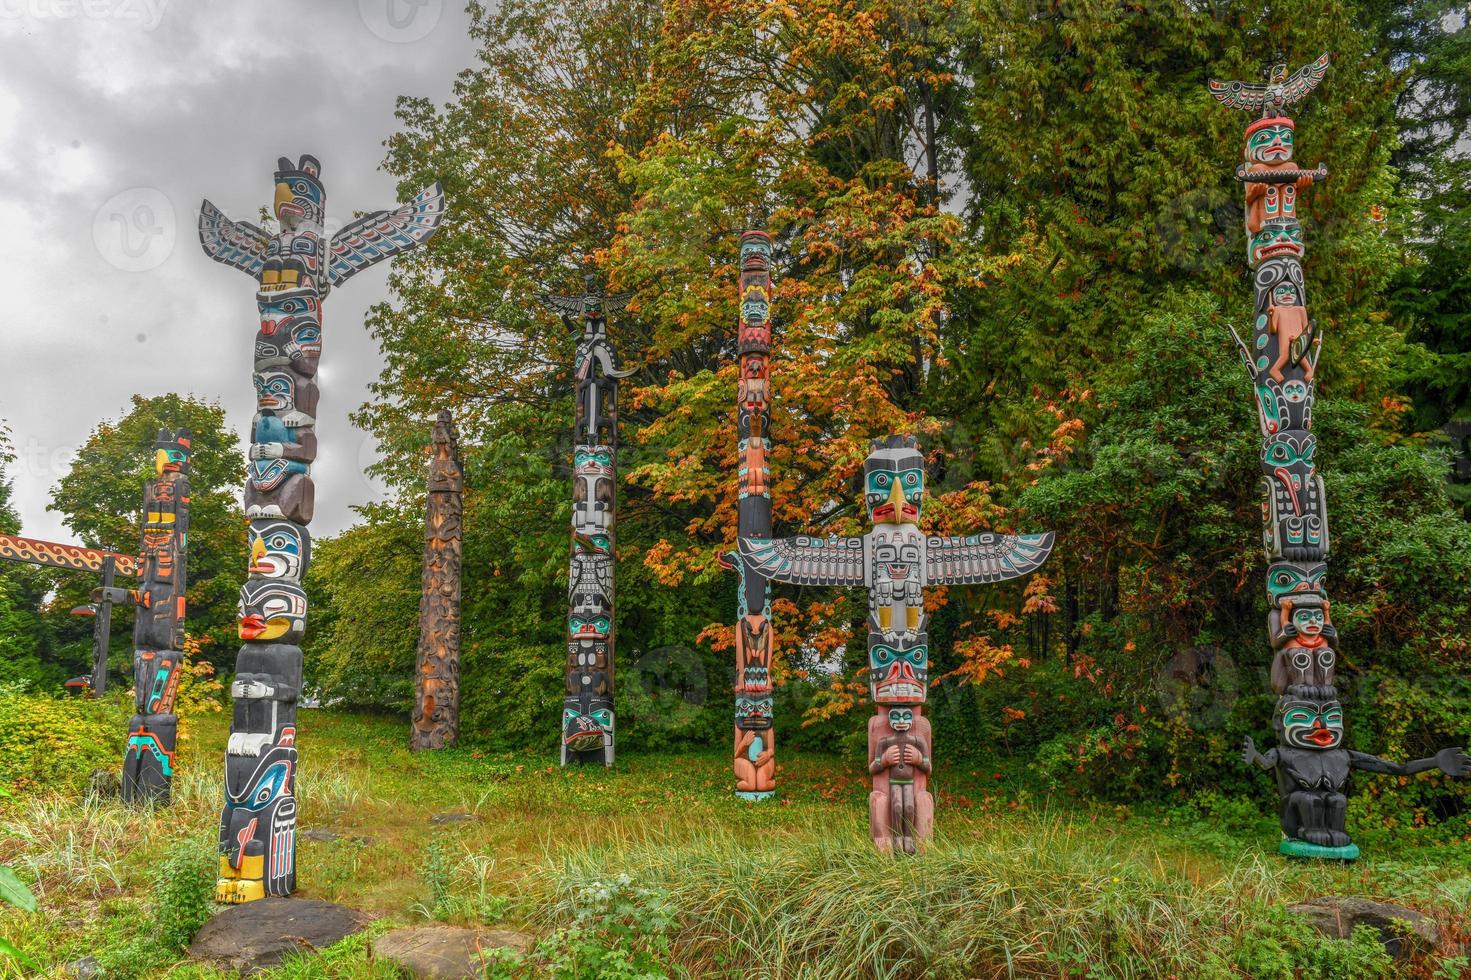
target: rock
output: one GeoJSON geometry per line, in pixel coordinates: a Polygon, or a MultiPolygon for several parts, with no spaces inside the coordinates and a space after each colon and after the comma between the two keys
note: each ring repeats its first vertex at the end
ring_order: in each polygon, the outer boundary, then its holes
{"type": "Polygon", "coordinates": [[[465,822],[478,822],[481,818],[477,815],[472,813],[456,812],[443,813],[435,814],[430,817],[430,823],[435,824],[443,824],[465,822]]]}
{"type": "Polygon", "coordinates": [[[421,927],[399,928],[384,934],[374,941],[372,946],[374,957],[392,962],[420,980],[459,980],[463,978],[478,978],[484,975],[483,956],[492,949],[506,948],[525,953],[534,948],[535,938],[527,934],[510,930],[471,928],[435,924],[421,927]]]}
{"type": "Polygon", "coordinates": [[[1401,906],[1377,902],[1357,897],[1326,896],[1290,906],[1289,911],[1300,915],[1320,933],[1335,938],[1345,939],[1350,937],[1355,926],[1370,926],[1379,933],[1387,952],[1397,959],[1407,957],[1415,946],[1434,948],[1439,940],[1438,926],[1433,920],[1415,910],[1401,906]]]}
{"type": "Polygon", "coordinates": [[[97,799],[117,798],[121,795],[121,779],[118,773],[109,770],[97,769],[90,773],[87,792],[88,796],[97,799]]]}
{"type": "Polygon", "coordinates": [[[101,975],[101,967],[95,956],[88,956],[66,963],[63,968],[65,975],[76,980],[90,980],[101,975]]]}
{"type": "Polygon", "coordinates": [[[370,846],[376,842],[376,838],[372,836],[360,835],[351,835],[345,837],[338,833],[329,829],[313,828],[298,832],[298,836],[311,841],[321,843],[331,843],[343,840],[364,846],[370,846]]]}
{"type": "Polygon", "coordinates": [[[364,913],[326,901],[283,898],[267,898],[227,908],[213,917],[199,930],[188,951],[193,959],[211,961],[226,970],[237,970],[247,975],[278,965],[291,953],[324,948],[364,928],[370,919],[364,913]]]}

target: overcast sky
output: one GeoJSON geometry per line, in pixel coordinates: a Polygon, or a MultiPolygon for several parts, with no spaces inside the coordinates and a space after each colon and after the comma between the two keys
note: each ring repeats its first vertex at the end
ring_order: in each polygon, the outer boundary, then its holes
{"type": "MultiPolygon", "coordinates": [[[[254,408],[251,357],[256,326],[253,283],[247,275],[206,258],[194,229],[200,200],[206,196],[230,216],[252,218],[271,198],[276,159],[310,152],[321,160],[329,227],[359,211],[394,206],[394,180],[380,170],[397,95],[449,99],[455,75],[473,61],[461,0],[0,0],[0,266],[4,288],[0,330],[7,383],[0,391],[0,418],[9,424],[19,459],[11,474],[25,534],[55,540],[72,540],[59,515],[45,510],[52,489],[99,420],[120,418],[133,394],[188,393],[222,403],[231,428],[243,437],[254,408]]],[[[329,297],[325,306],[314,535],[332,535],[353,521],[349,507],[380,495],[361,469],[375,458],[372,441],[348,422],[380,370],[378,350],[362,325],[367,307],[386,298],[386,264],[364,272],[329,297]]]]}

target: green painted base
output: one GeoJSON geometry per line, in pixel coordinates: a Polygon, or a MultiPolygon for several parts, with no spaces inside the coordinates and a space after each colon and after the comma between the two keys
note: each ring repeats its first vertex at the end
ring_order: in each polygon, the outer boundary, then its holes
{"type": "Polygon", "coordinates": [[[775,790],[770,791],[752,792],[736,791],[736,796],[742,799],[750,801],[757,801],[772,798],[775,794],[775,790]]]}
{"type": "Polygon", "coordinates": [[[1284,838],[1279,845],[1279,852],[1290,857],[1311,858],[1331,860],[1352,861],[1359,857],[1360,851],[1357,845],[1351,843],[1347,845],[1338,847],[1318,845],[1303,841],[1284,838]]]}

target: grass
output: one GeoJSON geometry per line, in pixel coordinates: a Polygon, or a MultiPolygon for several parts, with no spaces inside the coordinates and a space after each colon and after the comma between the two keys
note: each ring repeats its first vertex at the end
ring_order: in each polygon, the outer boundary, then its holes
{"type": "MultiPolygon", "coordinates": [[[[724,754],[622,756],[616,769],[562,770],[547,756],[484,756],[467,750],[412,756],[405,723],[312,710],[301,719],[300,828],[334,830],[336,842],[299,841],[300,895],[341,902],[377,915],[376,930],[430,919],[521,928],[547,938],[532,962],[499,967],[503,975],[596,976],[636,960],[656,974],[829,977],[1176,976],[1367,976],[1384,969],[1375,944],[1330,943],[1304,934],[1273,909],[1321,894],[1357,894],[1412,905],[1439,919],[1445,942],[1414,965],[1424,976],[1460,976],[1455,944],[1471,933],[1471,850],[1457,845],[1374,851],[1352,866],[1288,863],[1276,857],[1269,819],[1252,817],[1239,827],[1220,817],[1067,804],[1016,794],[984,774],[942,771],[936,844],[920,858],[893,862],[876,856],[866,838],[866,787],[853,768],[836,759],[793,755],[783,766],[779,799],[754,806],[732,798],[724,754]],[[476,821],[431,824],[431,814],[475,813],[476,821]]],[[[35,887],[40,910],[0,912],[0,933],[50,967],[148,936],[153,921],[148,896],[168,855],[186,848],[206,861],[220,806],[220,757],[227,717],[191,719],[172,807],[134,811],[116,802],[34,796],[0,802],[0,859],[35,887]]],[[[276,969],[275,977],[393,977],[360,937],[276,969]]],[[[143,965],[121,963],[111,975],[219,976],[154,949],[143,965]]]]}

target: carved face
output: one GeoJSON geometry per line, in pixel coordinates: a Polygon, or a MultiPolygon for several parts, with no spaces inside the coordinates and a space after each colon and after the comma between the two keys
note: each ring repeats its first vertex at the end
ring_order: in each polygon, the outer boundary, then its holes
{"type": "Polygon", "coordinates": [[[1272,294],[1273,304],[1280,307],[1297,305],[1298,301],[1297,289],[1291,282],[1283,282],[1274,287],[1272,294]]]}
{"type": "Polygon", "coordinates": [[[770,622],[764,616],[747,616],[741,618],[737,625],[737,691],[749,694],[768,694],[771,690],[770,665],[772,652],[770,622]]]}
{"type": "MultiPolygon", "coordinates": [[[[924,458],[912,444],[874,449],[864,462],[865,500],[872,523],[914,524],[919,520],[924,488],[924,458]]],[[[898,440],[891,436],[890,443],[898,440]]]]}
{"type": "Polygon", "coordinates": [[[764,731],[772,728],[772,701],[769,695],[763,696],[754,696],[738,694],[735,699],[735,728],[744,731],[764,731]]]}
{"type": "Polygon", "coordinates": [[[319,225],[323,224],[325,195],[320,179],[320,164],[312,156],[302,156],[297,166],[293,167],[287,158],[280,158],[275,178],[274,213],[284,229],[295,230],[304,224],[319,225]]]}
{"type": "Polygon", "coordinates": [[[890,708],[888,712],[888,719],[891,729],[900,733],[909,731],[913,725],[913,710],[906,708],[890,708]]]}
{"type": "Polygon", "coordinates": [[[191,443],[190,430],[182,429],[175,433],[171,433],[167,430],[159,430],[155,444],[155,474],[161,476],[165,473],[179,473],[188,474],[191,443]]]}
{"type": "Polygon", "coordinates": [[[248,579],[242,587],[240,595],[238,633],[241,640],[270,641],[288,644],[300,643],[305,631],[307,608],[307,599],[303,589],[298,585],[283,580],[271,579],[248,579]]]}
{"type": "Polygon", "coordinates": [[[293,427],[313,424],[319,396],[319,391],[315,382],[288,369],[262,370],[252,375],[257,394],[257,409],[262,412],[270,412],[281,418],[284,424],[293,427]]]}
{"type": "Polygon", "coordinates": [[[606,642],[611,628],[611,620],[607,614],[588,615],[584,613],[569,616],[569,640],[576,642],[606,642]]]}
{"type": "Polygon", "coordinates": [[[1287,562],[1275,562],[1269,568],[1267,578],[1267,588],[1269,596],[1275,606],[1285,597],[1305,593],[1321,593],[1326,579],[1326,564],[1321,562],[1302,564],[1287,562]]]}
{"type": "Polygon", "coordinates": [[[1295,219],[1279,219],[1266,221],[1260,230],[1252,236],[1250,247],[1251,260],[1255,264],[1277,256],[1290,255],[1300,258],[1305,254],[1301,227],[1295,219]]]}
{"type": "Polygon", "coordinates": [[[1262,468],[1275,482],[1274,492],[1282,496],[1283,511],[1298,514],[1304,513],[1303,500],[1315,471],[1316,437],[1310,433],[1298,433],[1291,430],[1274,434],[1263,443],[1262,468]]]}
{"type": "Polygon", "coordinates": [[[1279,702],[1276,718],[1279,739],[1285,744],[1301,749],[1327,750],[1339,748],[1343,737],[1343,712],[1338,700],[1321,701],[1284,697],[1279,702]]]}
{"type": "Polygon", "coordinates": [[[577,446],[574,455],[573,526],[575,531],[582,535],[607,537],[612,523],[614,493],[613,480],[613,449],[608,446],[577,446]]]}
{"type": "Polygon", "coordinates": [[[257,369],[290,365],[297,373],[306,377],[314,376],[318,367],[322,349],[322,336],[320,322],[320,300],[313,289],[297,289],[277,292],[258,292],[257,297],[260,326],[256,339],[255,364],[257,369]]]}
{"type": "Polygon", "coordinates": [[[283,579],[299,583],[306,569],[310,553],[310,538],[306,529],[290,521],[266,519],[250,520],[248,530],[250,554],[248,571],[250,575],[270,579],[283,579]]]}
{"type": "Polygon", "coordinates": [[[563,727],[564,745],[569,752],[585,752],[601,749],[612,732],[614,724],[614,713],[611,699],[588,692],[564,698],[563,727]]]}
{"type": "Polygon", "coordinates": [[[871,699],[877,704],[920,704],[925,702],[927,694],[928,649],[926,644],[908,646],[871,641],[869,648],[869,679],[871,699]]]}
{"type": "Polygon", "coordinates": [[[1255,130],[1248,136],[1245,152],[1247,161],[1272,164],[1290,161],[1293,154],[1294,128],[1284,122],[1280,124],[1264,126],[1255,130]]]}

